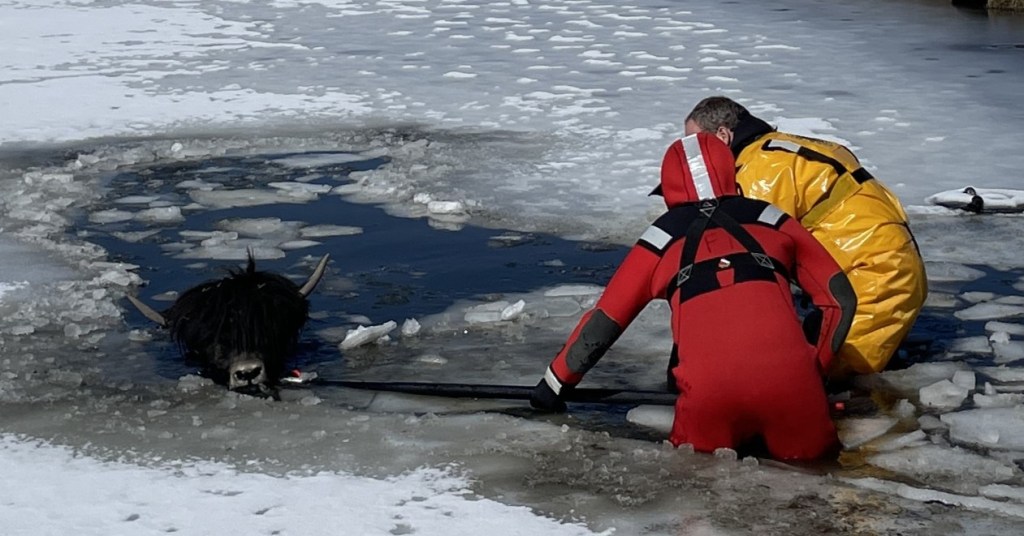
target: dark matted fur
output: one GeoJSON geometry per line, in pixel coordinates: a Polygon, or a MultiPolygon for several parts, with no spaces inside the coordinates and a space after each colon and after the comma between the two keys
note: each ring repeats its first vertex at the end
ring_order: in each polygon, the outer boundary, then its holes
{"type": "Polygon", "coordinates": [[[295,351],[300,333],[308,319],[309,302],[299,291],[299,287],[281,275],[256,270],[254,258],[250,255],[246,269],[231,269],[228,277],[203,283],[186,291],[163,314],[172,338],[179,346],[186,358],[199,364],[216,381],[224,383],[232,355],[246,353],[261,357],[270,382],[275,382],[283,374],[287,361],[295,351]]]}

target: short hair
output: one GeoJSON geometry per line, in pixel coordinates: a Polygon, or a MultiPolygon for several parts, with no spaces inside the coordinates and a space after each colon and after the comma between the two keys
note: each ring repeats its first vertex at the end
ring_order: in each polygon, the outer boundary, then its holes
{"type": "Polygon", "coordinates": [[[702,130],[712,132],[723,126],[731,130],[736,128],[743,116],[749,113],[743,106],[725,96],[712,96],[701,100],[686,117],[686,121],[694,121],[702,130]]]}

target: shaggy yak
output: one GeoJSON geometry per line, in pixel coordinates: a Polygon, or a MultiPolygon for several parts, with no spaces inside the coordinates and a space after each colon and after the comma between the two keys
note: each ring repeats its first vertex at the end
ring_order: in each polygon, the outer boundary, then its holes
{"type": "Polygon", "coordinates": [[[166,328],[186,359],[200,365],[209,377],[235,391],[274,396],[276,383],[285,371],[286,363],[295,351],[300,332],[308,319],[308,297],[323,275],[329,256],[325,254],[309,279],[301,288],[280,274],[256,270],[254,258],[250,252],[246,269],[231,269],[225,278],[206,282],[187,290],[167,309],[160,314],[133,296],[126,296],[144,316],[166,328]]]}

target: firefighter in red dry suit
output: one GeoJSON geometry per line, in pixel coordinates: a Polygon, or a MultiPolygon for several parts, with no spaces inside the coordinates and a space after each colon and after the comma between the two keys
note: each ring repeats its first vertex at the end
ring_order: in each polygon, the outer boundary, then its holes
{"type": "Polygon", "coordinates": [[[835,453],[839,446],[823,385],[823,375],[848,332],[856,304],[854,292],[842,270],[820,243],[796,221],[768,202],[741,197],[736,188],[734,160],[729,148],[712,134],[698,133],[672,143],[662,161],[660,193],[669,209],[646,230],[616,271],[594,309],[583,316],[533,392],[530,404],[541,410],[565,412],[564,394],[576,386],[648,303],[656,298],[670,301],[673,342],[670,381],[679,391],[670,441],[675,445],[690,443],[696,450],[709,452],[722,447],[734,448],[760,437],[771,456],[780,459],[813,459],[835,453]],[[824,313],[816,346],[809,344],[793,304],[790,285],[791,277],[824,313]]]}

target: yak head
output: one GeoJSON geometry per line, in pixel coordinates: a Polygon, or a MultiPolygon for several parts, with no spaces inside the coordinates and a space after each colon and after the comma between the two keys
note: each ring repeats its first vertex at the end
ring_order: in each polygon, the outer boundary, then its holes
{"type": "Polygon", "coordinates": [[[279,274],[256,270],[254,258],[250,252],[246,269],[232,269],[226,277],[200,284],[183,292],[170,307],[161,313],[156,311],[132,296],[127,297],[146,317],[166,328],[186,358],[202,367],[207,375],[232,390],[256,394],[273,394],[275,385],[284,372],[289,358],[293,355],[302,329],[308,319],[308,297],[323,275],[329,256],[323,256],[307,283],[300,287],[279,274]]]}

